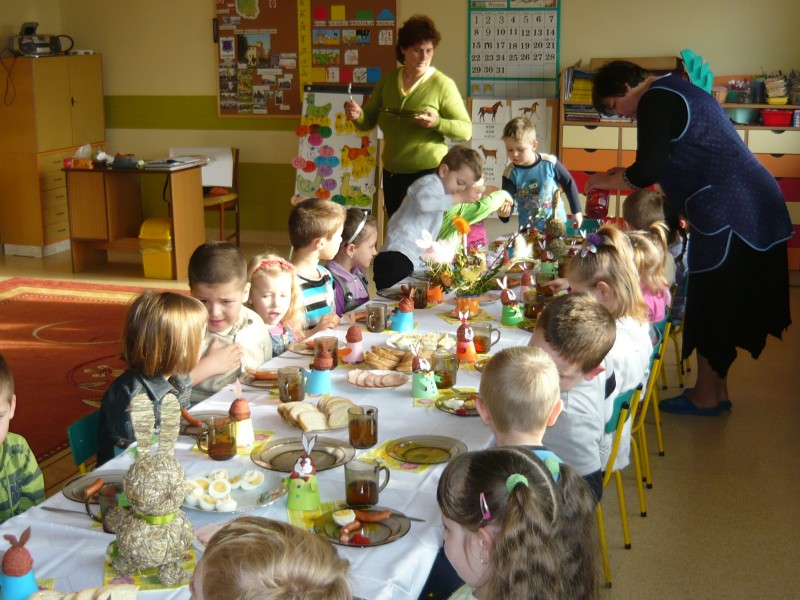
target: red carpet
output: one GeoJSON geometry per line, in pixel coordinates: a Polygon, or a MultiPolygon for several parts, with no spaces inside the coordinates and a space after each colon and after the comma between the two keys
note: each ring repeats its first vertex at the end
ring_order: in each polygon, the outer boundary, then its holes
{"type": "Polygon", "coordinates": [[[120,359],[122,326],[129,301],[143,288],[88,284],[62,281],[14,278],[0,282],[0,350],[14,373],[17,408],[9,429],[24,436],[40,461],[68,447],[66,429],[69,424],[95,410],[110,382],[124,370],[124,362],[120,359]]]}

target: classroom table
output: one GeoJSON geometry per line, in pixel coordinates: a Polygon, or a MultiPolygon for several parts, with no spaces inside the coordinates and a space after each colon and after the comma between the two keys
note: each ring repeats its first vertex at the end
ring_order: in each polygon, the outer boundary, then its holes
{"type": "MultiPolygon", "coordinates": [[[[437,484],[444,465],[433,465],[421,472],[392,469],[389,483],[380,494],[379,504],[425,521],[412,523],[410,531],[400,539],[382,546],[359,548],[336,546],[341,556],[350,561],[350,576],[354,596],[372,600],[416,599],[421,591],[442,541],[440,513],[435,498],[437,484]]],[[[0,526],[0,534],[11,533],[18,535],[29,525],[34,529],[28,547],[32,554],[37,578],[55,578],[55,589],[68,592],[102,584],[103,555],[113,536],[105,533],[86,516],[83,506],[58,493],[43,504],[75,512],[49,512],[40,507],[35,507],[0,526]]],[[[332,372],[333,394],[349,397],[354,403],[375,405],[379,411],[379,443],[402,436],[427,434],[453,437],[463,441],[471,451],[492,445],[492,435],[477,417],[461,417],[444,412],[431,405],[425,407],[413,406],[410,381],[399,388],[379,390],[360,388],[348,383],[345,378],[351,367],[342,367],[340,358],[340,366],[332,372]]],[[[250,402],[254,429],[274,432],[271,439],[300,438],[300,431],[288,425],[277,413],[278,399],[263,390],[244,387],[244,395],[250,402]]],[[[194,438],[181,436],[176,448],[176,455],[188,475],[207,472],[219,466],[233,471],[255,468],[248,455],[240,455],[229,461],[214,461],[193,449],[194,438]]],[[[339,467],[317,473],[322,502],[344,500],[344,468],[339,467]]],[[[456,331],[458,325],[447,323],[438,314],[453,307],[446,304],[415,312],[416,331],[456,331]]],[[[501,339],[491,350],[528,343],[529,333],[517,328],[499,326],[500,302],[483,305],[501,331],[501,339]]],[[[235,397],[233,390],[225,389],[192,408],[193,412],[227,410],[235,397]]],[[[186,513],[195,528],[210,522],[229,520],[233,515],[186,509],[186,513]]],[[[283,498],[274,504],[247,513],[285,521],[289,520],[283,498]]],[[[308,366],[310,357],[287,353],[266,363],[268,368],[290,365],[308,366]]],[[[480,380],[478,371],[460,368],[456,384],[458,388],[478,387],[480,380]]],[[[176,589],[145,592],[148,598],[184,599],[189,597],[188,586],[176,589]]],[[[97,472],[125,469],[132,461],[129,450],[102,466],[97,472]]],[[[364,347],[385,343],[391,333],[371,333],[364,330],[364,347]]],[[[319,434],[347,441],[347,429],[319,434]]],[[[343,344],[346,326],[342,325],[333,332],[343,344]]],[[[356,457],[368,451],[360,450],[356,457]]],[[[317,398],[307,396],[313,403],[317,398]]]]}

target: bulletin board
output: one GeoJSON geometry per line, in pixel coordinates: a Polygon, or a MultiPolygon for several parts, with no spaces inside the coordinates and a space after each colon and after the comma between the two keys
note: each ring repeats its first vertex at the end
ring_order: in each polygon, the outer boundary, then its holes
{"type": "Polygon", "coordinates": [[[301,116],[303,108],[303,87],[312,84],[374,84],[387,72],[396,68],[396,0],[215,0],[214,34],[217,45],[218,89],[218,112],[220,116],[301,116]]]}
{"type": "Polygon", "coordinates": [[[346,87],[318,86],[306,86],[303,112],[300,125],[295,129],[298,140],[298,153],[291,162],[296,171],[295,197],[300,198],[317,197],[334,201],[340,204],[371,209],[377,189],[375,183],[377,159],[377,128],[364,132],[356,130],[352,122],[346,119],[343,108],[344,102],[351,98],[359,104],[363,104],[365,94],[371,89],[353,86],[348,93],[346,87]]]}
{"type": "Polygon", "coordinates": [[[469,96],[487,98],[510,99],[545,97],[556,98],[559,70],[560,0],[470,0],[468,13],[469,19],[468,54],[469,58],[468,81],[469,96]]]}

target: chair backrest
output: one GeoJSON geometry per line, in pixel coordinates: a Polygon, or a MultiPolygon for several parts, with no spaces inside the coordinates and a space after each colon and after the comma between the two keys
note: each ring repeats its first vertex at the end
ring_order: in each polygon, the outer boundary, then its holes
{"type": "Polygon", "coordinates": [[[207,187],[224,187],[238,193],[238,164],[239,150],[235,147],[182,147],[169,149],[169,156],[207,156],[210,162],[201,168],[202,186],[207,187]]]}
{"type": "Polygon", "coordinates": [[[76,466],[84,466],[87,460],[97,454],[98,446],[99,411],[95,411],[70,425],[67,429],[68,438],[74,462],[76,466]]]}
{"type": "MultiPolygon", "coordinates": [[[[620,422],[620,415],[623,409],[629,409],[633,397],[636,392],[641,390],[641,386],[615,396],[612,414],[605,426],[605,432],[611,434],[623,425],[620,422]]],[[[629,413],[630,412],[626,412],[626,418],[629,413]]]]}

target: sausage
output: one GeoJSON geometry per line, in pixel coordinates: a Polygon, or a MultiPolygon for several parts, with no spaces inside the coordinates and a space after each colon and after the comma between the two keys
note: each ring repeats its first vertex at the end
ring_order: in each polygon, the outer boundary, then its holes
{"type": "Polygon", "coordinates": [[[183,418],[190,426],[197,427],[201,427],[205,424],[202,421],[197,419],[190,414],[186,408],[181,408],[181,414],[183,418]]]}
{"type": "Polygon", "coordinates": [[[369,523],[380,522],[390,518],[392,514],[390,510],[378,511],[368,511],[354,510],[358,521],[369,523]]]}
{"type": "Polygon", "coordinates": [[[100,491],[104,483],[104,479],[100,477],[92,483],[86,487],[83,491],[85,497],[88,498],[100,491]]]}
{"type": "Polygon", "coordinates": [[[340,543],[349,543],[350,539],[350,534],[357,530],[361,528],[361,523],[357,520],[356,520],[340,528],[340,534],[339,539],[340,543]]]}
{"type": "Polygon", "coordinates": [[[277,380],[278,376],[277,371],[272,371],[252,369],[247,369],[247,373],[254,377],[254,379],[259,380],[277,380]]]}

